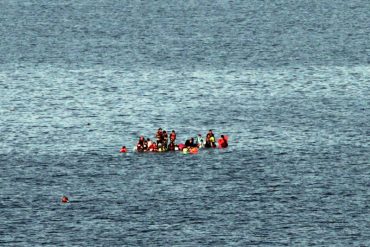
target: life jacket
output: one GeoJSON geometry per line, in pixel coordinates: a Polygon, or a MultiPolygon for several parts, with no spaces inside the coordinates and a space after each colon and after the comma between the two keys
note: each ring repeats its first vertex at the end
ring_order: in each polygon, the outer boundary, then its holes
{"type": "Polygon", "coordinates": [[[184,149],[185,145],[182,143],[178,144],[179,151],[180,150],[184,149]]]}
{"type": "Polygon", "coordinates": [[[163,132],[162,131],[158,131],[156,135],[156,137],[158,141],[162,141],[163,137],[163,132]]]}
{"type": "Polygon", "coordinates": [[[153,144],[149,147],[149,151],[155,152],[159,149],[157,149],[157,145],[155,143],[151,143],[153,144]]]}
{"type": "Polygon", "coordinates": [[[126,153],[127,151],[126,147],[122,147],[120,150],[121,153],[126,153]]]}
{"type": "Polygon", "coordinates": [[[213,133],[208,133],[206,136],[206,142],[209,142],[214,143],[215,142],[215,138],[213,133]]]}
{"type": "Polygon", "coordinates": [[[194,147],[193,147],[189,149],[189,153],[195,154],[198,153],[198,148],[194,147]]]}
{"type": "Polygon", "coordinates": [[[224,148],[228,147],[228,137],[226,136],[223,137],[225,138],[220,138],[218,141],[218,147],[220,148],[224,148]]]}
{"type": "Polygon", "coordinates": [[[172,132],[171,132],[170,136],[170,140],[173,141],[175,141],[176,137],[176,133],[172,132]]]}
{"type": "Polygon", "coordinates": [[[215,148],[216,148],[216,142],[214,141],[216,141],[214,136],[212,135],[209,140],[210,147],[215,148]]]}
{"type": "Polygon", "coordinates": [[[166,142],[168,139],[168,135],[169,134],[165,133],[163,135],[163,140],[166,142]]]}
{"type": "Polygon", "coordinates": [[[218,138],[218,147],[221,148],[222,148],[222,146],[224,141],[221,137],[219,140],[218,138]]]}

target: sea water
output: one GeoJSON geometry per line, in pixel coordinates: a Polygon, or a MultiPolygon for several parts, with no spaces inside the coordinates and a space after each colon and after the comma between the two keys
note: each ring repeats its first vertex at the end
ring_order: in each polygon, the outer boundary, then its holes
{"type": "Polygon", "coordinates": [[[370,246],[370,151],[369,147],[370,53],[370,2],[365,0],[347,1],[220,1],[64,1],[2,0],[0,8],[0,246],[239,246],[370,246]],[[178,143],[212,129],[218,138],[223,133],[229,136],[229,147],[225,149],[203,149],[194,155],[178,153],[134,153],[133,149],[140,135],[154,139],[156,130],[160,127],[168,131],[176,130],[178,143]],[[122,144],[129,148],[128,154],[119,154],[122,144]],[[62,204],[60,198],[68,195],[70,203],[62,204]]]}

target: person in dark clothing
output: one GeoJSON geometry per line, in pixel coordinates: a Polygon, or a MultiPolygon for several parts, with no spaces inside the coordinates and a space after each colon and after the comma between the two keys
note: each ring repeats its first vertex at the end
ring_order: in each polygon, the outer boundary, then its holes
{"type": "Polygon", "coordinates": [[[141,136],[137,144],[136,148],[138,152],[143,152],[144,150],[144,144],[145,138],[142,136],[141,136]]]}
{"type": "Polygon", "coordinates": [[[194,138],[189,138],[191,139],[186,140],[185,145],[187,147],[197,147],[197,145],[194,141],[194,138]]]}
{"type": "Polygon", "coordinates": [[[205,147],[211,148],[209,147],[215,148],[216,146],[216,141],[212,130],[210,129],[206,136],[206,142],[205,147]]]}
{"type": "Polygon", "coordinates": [[[144,139],[143,146],[143,150],[144,152],[148,151],[148,141],[144,139]]]}
{"type": "Polygon", "coordinates": [[[176,147],[174,143],[175,142],[170,142],[170,144],[168,146],[168,150],[171,151],[175,151],[175,147],[176,147]]]}
{"type": "Polygon", "coordinates": [[[164,130],[162,134],[163,138],[163,146],[166,150],[167,149],[168,143],[168,135],[166,131],[164,130]]]}
{"type": "Polygon", "coordinates": [[[191,142],[190,139],[187,139],[185,142],[185,147],[190,147],[191,146],[191,142]]]}

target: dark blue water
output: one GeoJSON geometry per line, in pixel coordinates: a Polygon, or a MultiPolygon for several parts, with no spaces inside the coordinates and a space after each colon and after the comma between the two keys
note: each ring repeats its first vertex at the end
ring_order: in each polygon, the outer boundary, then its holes
{"type": "Polygon", "coordinates": [[[370,92],[370,2],[364,0],[350,1],[182,1],[26,1],[2,0],[0,7],[0,246],[248,246],[370,246],[370,148],[369,108],[370,92]],[[228,150],[201,150],[196,156],[179,153],[139,154],[131,151],[140,134],[152,138],[159,127],[168,130],[176,129],[180,141],[213,128],[216,135],[228,134],[230,143],[228,150]],[[129,153],[121,155],[118,151],[123,144],[129,147],[129,153]],[[71,203],[61,204],[61,195],[67,195],[71,203]]]}

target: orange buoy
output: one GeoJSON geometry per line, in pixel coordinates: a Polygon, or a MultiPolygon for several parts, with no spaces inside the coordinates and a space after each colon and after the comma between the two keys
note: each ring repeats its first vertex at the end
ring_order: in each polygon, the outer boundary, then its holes
{"type": "Polygon", "coordinates": [[[68,203],[69,201],[68,197],[64,196],[62,196],[61,201],[63,203],[68,203]]]}

